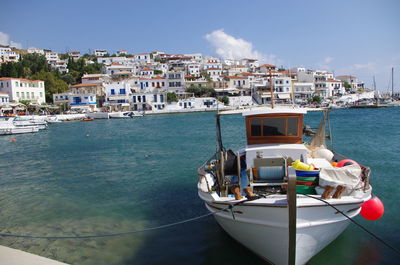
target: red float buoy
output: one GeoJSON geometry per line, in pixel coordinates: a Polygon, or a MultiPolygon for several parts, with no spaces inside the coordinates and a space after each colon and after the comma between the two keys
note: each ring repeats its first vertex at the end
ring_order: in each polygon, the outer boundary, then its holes
{"type": "Polygon", "coordinates": [[[340,161],[339,161],[336,166],[337,167],[341,167],[353,164],[357,164],[357,165],[359,164],[355,161],[350,159],[345,159],[340,161]]]}
{"type": "Polygon", "coordinates": [[[17,139],[13,138],[12,137],[11,142],[16,142],[16,140],[17,139]]]}
{"type": "Polygon", "coordinates": [[[378,197],[374,197],[367,201],[362,204],[360,213],[365,219],[370,220],[376,220],[382,217],[384,213],[384,206],[380,199],[378,197]]]}

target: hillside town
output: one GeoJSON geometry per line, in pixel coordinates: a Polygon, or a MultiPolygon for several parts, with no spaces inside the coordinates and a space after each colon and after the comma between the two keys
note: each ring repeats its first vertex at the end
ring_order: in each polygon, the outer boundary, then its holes
{"type": "Polygon", "coordinates": [[[256,105],[270,105],[272,96],[276,104],[295,104],[305,106],[337,104],[343,106],[364,98],[370,99],[374,98],[374,91],[366,88],[361,80],[351,75],[343,75],[335,76],[332,72],[308,69],[301,67],[287,69],[270,64],[260,64],[258,60],[250,58],[236,59],[223,59],[210,56],[205,56],[200,53],[184,54],[170,54],[160,51],[130,54],[125,50],[120,50],[111,55],[106,49],[96,49],[83,55],[78,51],[69,51],[64,55],[50,50],[31,48],[19,50],[3,46],[0,50],[0,63],[17,62],[28,54],[34,54],[45,58],[49,68],[61,75],[69,75],[71,63],[79,61],[88,66],[95,64],[100,66],[98,73],[83,73],[77,83],[70,83],[65,91],[54,92],[46,100],[46,81],[4,76],[0,78],[0,115],[7,113],[14,113],[25,110],[26,105],[35,106],[37,110],[59,112],[73,111],[78,113],[95,112],[132,111],[157,113],[178,111],[209,110],[224,106],[234,108],[256,105]]]}

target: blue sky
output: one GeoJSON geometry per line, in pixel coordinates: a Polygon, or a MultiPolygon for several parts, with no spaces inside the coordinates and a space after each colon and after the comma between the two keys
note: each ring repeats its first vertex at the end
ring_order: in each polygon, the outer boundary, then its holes
{"type": "Polygon", "coordinates": [[[334,71],[335,75],[349,74],[358,76],[371,88],[372,76],[376,76],[378,89],[388,91],[391,67],[395,67],[395,89],[400,91],[400,1],[395,0],[333,1],[215,1],[183,1],[110,1],[72,0],[68,1],[46,0],[40,1],[2,0],[0,22],[0,43],[19,45],[23,48],[34,47],[51,49],[58,52],[69,50],[77,50],[85,53],[92,49],[106,49],[111,52],[124,48],[131,53],[137,53],[158,50],[170,53],[193,53],[198,52],[208,55],[217,55],[221,57],[256,57],[265,62],[287,67],[302,66],[307,68],[334,71]]]}

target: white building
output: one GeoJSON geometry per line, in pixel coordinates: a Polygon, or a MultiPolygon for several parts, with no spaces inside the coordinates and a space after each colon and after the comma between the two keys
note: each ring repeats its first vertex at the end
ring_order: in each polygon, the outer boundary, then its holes
{"type": "Polygon", "coordinates": [[[200,72],[201,66],[199,63],[190,63],[186,65],[186,72],[188,75],[195,76],[200,76],[200,72]]]}
{"type": "Polygon", "coordinates": [[[344,82],[348,83],[351,87],[350,89],[351,91],[362,90],[364,89],[364,83],[359,81],[357,77],[349,75],[343,75],[335,77],[343,82],[344,82]]]}
{"type": "Polygon", "coordinates": [[[59,60],[60,60],[59,55],[58,53],[54,52],[53,52],[50,50],[44,50],[46,59],[48,63],[55,62],[59,60]]]}
{"type": "Polygon", "coordinates": [[[128,51],[123,49],[116,52],[117,57],[118,56],[123,56],[129,54],[126,52],[128,51]]]}
{"type": "Polygon", "coordinates": [[[3,104],[8,103],[10,102],[9,95],[7,92],[1,92],[0,90],[0,105],[5,105],[3,104]]]}
{"type": "Polygon", "coordinates": [[[18,62],[20,58],[20,55],[14,51],[12,51],[12,49],[8,47],[0,47],[0,63],[13,62],[18,62]]]}
{"type": "Polygon", "coordinates": [[[21,100],[27,100],[31,102],[40,104],[45,103],[45,88],[44,81],[38,80],[32,80],[17,78],[4,77],[0,79],[0,91],[5,92],[10,96],[10,101],[18,102],[21,100]]]}
{"type": "Polygon", "coordinates": [[[89,111],[93,111],[96,107],[96,94],[92,93],[75,93],[67,92],[65,93],[59,93],[53,94],[53,101],[55,105],[65,105],[67,108],[72,109],[76,109],[89,111]]]}
{"type": "Polygon", "coordinates": [[[212,81],[218,81],[222,78],[220,77],[222,74],[222,69],[218,68],[210,68],[206,70],[206,72],[210,77],[212,81]]]}
{"type": "Polygon", "coordinates": [[[31,54],[35,53],[37,54],[44,55],[45,53],[43,49],[36,48],[32,47],[31,47],[27,49],[27,53],[31,54]]]}
{"type": "Polygon", "coordinates": [[[147,64],[151,62],[151,54],[149,53],[137,53],[139,54],[134,54],[134,60],[139,63],[142,64],[147,64]]]}
{"type": "Polygon", "coordinates": [[[81,79],[82,80],[82,84],[86,84],[91,83],[101,84],[107,80],[108,80],[108,75],[104,74],[84,74],[81,79]]]}
{"type": "Polygon", "coordinates": [[[55,61],[50,61],[50,64],[51,68],[56,69],[61,73],[64,74],[68,73],[69,71],[67,62],[69,61],[67,60],[59,60],[55,61]]]}
{"type": "Polygon", "coordinates": [[[80,58],[81,56],[80,52],[78,51],[68,51],[68,56],[75,60],[80,58]]]}
{"type": "Polygon", "coordinates": [[[184,92],[185,85],[185,81],[184,76],[185,78],[184,72],[180,71],[171,71],[167,73],[167,76],[168,88],[170,92],[184,92]]]}
{"type": "Polygon", "coordinates": [[[94,50],[93,51],[93,55],[97,56],[98,57],[102,57],[106,55],[107,54],[109,53],[105,50],[103,49],[96,49],[94,50]]]}

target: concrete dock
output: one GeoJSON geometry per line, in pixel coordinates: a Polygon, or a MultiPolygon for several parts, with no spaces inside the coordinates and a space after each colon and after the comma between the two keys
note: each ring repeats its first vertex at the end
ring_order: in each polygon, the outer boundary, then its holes
{"type": "Polygon", "coordinates": [[[67,264],[36,255],[19,250],[10,248],[8,247],[0,246],[0,264],[15,265],[28,265],[26,264],[33,265],[67,265],[67,264]]]}

